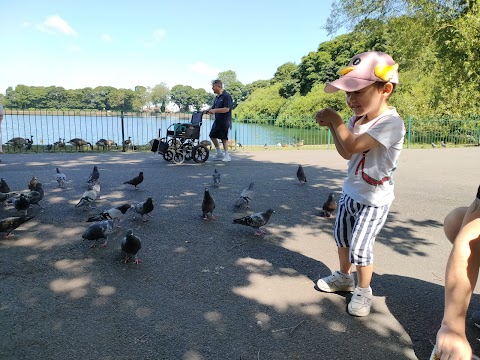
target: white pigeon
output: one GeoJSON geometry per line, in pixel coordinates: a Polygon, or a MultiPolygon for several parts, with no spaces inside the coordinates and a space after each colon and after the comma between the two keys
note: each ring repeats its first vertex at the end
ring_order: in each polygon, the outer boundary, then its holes
{"type": "Polygon", "coordinates": [[[247,208],[249,208],[249,205],[252,200],[254,196],[254,189],[253,191],[254,186],[254,182],[251,182],[247,188],[243,189],[238,200],[237,201],[235,205],[238,209],[239,208],[243,205],[247,208]]]}
{"type": "Polygon", "coordinates": [[[75,206],[76,207],[84,207],[85,211],[87,206],[94,210],[95,207],[91,205],[96,201],[99,195],[95,190],[91,189],[86,191],[85,191],[79,201],[75,206]]]}
{"type": "Polygon", "coordinates": [[[58,185],[58,187],[63,188],[65,188],[66,176],[65,174],[60,172],[59,168],[57,166],[55,176],[55,180],[57,181],[58,185]]]}

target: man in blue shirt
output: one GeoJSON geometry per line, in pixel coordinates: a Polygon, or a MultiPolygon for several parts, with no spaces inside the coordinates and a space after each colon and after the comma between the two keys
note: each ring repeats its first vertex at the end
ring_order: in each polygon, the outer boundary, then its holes
{"type": "Polygon", "coordinates": [[[217,79],[212,82],[212,89],[216,96],[213,106],[203,113],[215,114],[215,120],[213,124],[209,135],[216,149],[217,153],[213,161],[221,161],[228,162],[232,160],[228,152],[228,131],[232,126],[232,105],[233,101],[231,95],[223,89],[222,81],[217,79]],[[218,140],[219,138],[223,143],[224,153],[222,154],[218,140]]]}

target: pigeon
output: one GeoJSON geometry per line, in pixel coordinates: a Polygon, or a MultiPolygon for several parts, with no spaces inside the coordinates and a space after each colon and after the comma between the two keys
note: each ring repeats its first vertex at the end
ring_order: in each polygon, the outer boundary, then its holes
{"type": "Polygon", "coordinates": [[[255,182],[251,182],[248,187],[243,190],[242,191],[238,200],[237,201],[235,205],[236,208],[240,208],[244,203],[246,208],[249,208],[249,205],[253,198],[254,194],[254,189],[253,191],[254,183],[255,182]]]}
{"type": "Polygon", "coordinates": [[[100,175],[98,170],[97,166],[94,166],[91,174],[90,175],[88,181],[87,179],[87,183],[94,183],[98,181],[100,175]]]}
{"type": "Polygon", "coordinates": [[[143,221],[146,222],[145,216],[149,217],[153,217],[149,214],[153,211],[154,207],[153,203],[153,199],[152,197],[148,197],[146,201],[144,202],[139,203],[132,207],[133,211],[138,214],[140,214],[143,221]]]}
{"type": "Polygon", "coordinates": [[[215,202],[213,198],[211,196],[208,189],[206,188],[205,188],[203,201],[202,202],[202,212],[203,216],[202,216],[204,220],[209,220],[208,213],[211,217],[214,221],[215,219],[214,215],[213,217],[213,212],[215,208],[215,202]]]}
{"type": "Polygon", "coordinates": [[[265,142],[264,146],[264,150],[268,150],[268,146],[265,142]]]}
{"type": "Polygon", "coordinates": [[[94,240],[94,245],[90,246],[91,248],[96,246],[96,241],[100,239],[105,239],[104,243],[100,246],[107,247],[108,235],[114,232],[116,228],[115,220],[106,220],[98,222],[92,224],[86,229],[82,235],[83,240],[94,240]]]}
{"type": "Polygon", "coordinates": [[[299,165],[297,172],[297,179],[299,180],[299,184],[301,185],[307,182],[307,181],[304,170],[302,166],[303,165],[299,165]]]}
{"type": "Polygon", "coordinates": [[[123,184],[129,184],[134,186],[136,190],[137,188],[138,190],[137,186],[141,183],[142,183],[144,179],[143,172],[140,172],[138,176],[135,177],[130,180],[124,182],[123,184]]]}
{"type": "Polygon", "coordinates": [[[141,247],[141,239],[137,236],[133,234],[133,229],[128,229],[125,236],[122,240],[121,245],[122,252],[126,255],[124,261],[126,264],[132,256],[135,264],[139,264],[141,260],[137,258],[137,254],[141,247]]]}
{"type": "Polygon", "coordinates": [[[443,141],[441,141],[441,146],[444,148],[448,147],[447,146],[447,144],[443,141]]]}
{"type": "Polygon", "coordinates": [[[432,142],[431,144],[432,148],[436,148],[438,146],[436,144],[432,142]]]}
{"type": "Polygon", "coordinates": [[[10,193],[11,190],[10,189],[4,178],[1,178],[0,181],[0,192],[3,193],[10,193]]]}
{"type": "Polygon", "coordinates": [[[4,219],[0,220],[0,232],[5,233],[4,237],[6,237],[10,236],[11,232],[17,228],[24,223],[34,218],[36,216],[21,216],[17,217],[8,217],[4,219]]]}
{"type": "Polygon", "coordinates": [[[42,208],[43,208],[39,203],[43,198],[44,197],[44,193],[43,186],[41,183],[37,182],[34,187],[33,190],[26,194],[25,194],[28,199],[30,200],[30,204],[34,204],[42,208]]]}
{"type": "Polygon", "coordinates": [[[89,208],[93,209],[96,207],[92,207],[92,203],[94,203],[97,199],[99,195],[94,189],[90,189],[90,190],[85,191],[79,201],[75,206],[76,207],[84,207],[84,210],[86,210],[86,206],[91,207],[89,208]]]}
{"type": "Polygon", "coordinates": [[[12,192],[8,192],[10,193],[0,193],[0,202],[3,203],[8,200],[10,199],[9,203],[10,202],[12,202],[11,198],[18,196],[18,193],[12,192]]]}
{"type": "Polygon", "coordinates": [[[106,210],[102,211],[101,213],[95,216],[89,217],[86,222],[93,222],[107,220],[111,220],[116,219],[121,220],[124,216],[127,211],[131,208],[131,205],[127,203],[123,204],[123,205],[106,210]]]}
{"type": "Polygon", "coordinates": [[[36,186],[36,185],[38,182],[38,180],[36,176],[33,176],[28,185],[28,189],[30,190],[34,190],[36,186]]]}
{"type": "Polygon", "coordinates": [[[213,185],[214,187],[218,187],[220,186],[221,174],[217,171],[216,167],[212,176],[213,180],[213,185]]]}
{"type": "Polygon", "coordinates": [[[255,235],[263,235],[265,232],[261,227],[267,224],[271,216],[275,211],[271,209],[266,210],[268,211],[257,213],[233,220],[233,223],[252,227],[256,229],[255,235]]]}
{"type": "Polygon", "coordinates": [[[337,208],[337,204],[334,197],[334,193],[329,193],[328,198],[323,205],[321,213],[322,216],[330,218],[333,218],[333,213],[337,208]]]}
{"type": "Polygon", "coordinates": [[[100,184],[98,180],[95,183],[89,184],[88,183],[87,190],[92,190],[96,192],[97,196],[96,200],[100,199],[100,184]]]}
{"type": "Polygon", "coordinates": [[[61,173],[58,167],[56,169],[55,178],[56,182],[57,180],[58,186],[58,187],[63,188],[65,188],[66,177],[64,173],[61,173]]]}
{"type": "Polygon", "coordinates": [[[24,194],[20,194],[20,196],[18,197],[14,197],[12,200],[12,202],[16,210],[17,209],[19,211],[25,211],[25,215],[28,215],[28,209],[30,205],[30,199],[24,194]]]}

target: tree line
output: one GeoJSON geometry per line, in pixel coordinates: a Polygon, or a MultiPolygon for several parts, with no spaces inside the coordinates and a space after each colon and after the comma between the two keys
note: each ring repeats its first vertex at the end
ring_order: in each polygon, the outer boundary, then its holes
{"type": "MultiPolygon", "coordinates": [[[[237,78],[235,71],[230,70],[217,74],[234,100],[234,115],[239,119],[253,119],[257,121],[275,120],[277,125],[306,127],[315,126],[313,113],[325,107],[334,108],[346,118],[352,112],[347,108],[343,93],[325,94],[322,90],[326,83],[337,78],[338,70],[346,65],[355,54],[369,50],[386,51],[399,63],[400,81],[391,102],[403,116],[477,118],[480,114],[480,57],[477,52],[480,47],[480,0],[388,0],[335,0],[324,28],[333,36],[338,29],[349,29],[346,33],[319,44],[318,49],[304,56],[298,64],[291,62],[280,65],[272,78],[243,85],[237,78]]],[[[162,112],[170,101],[177,104],[181,111],[197,110],[213,101],[214,95],[203,89],[197,89],[184,85],[176,85],[169,89],[163,82],[151,88],[138,86],[133,90],[102,87],[68,90],[58,87],[34,87],[23,85],[8,88],[4,99],[0,99],[6,107],[24,109],[85,109],[141,111],[147,107],[154,106],[162,112]]]]}

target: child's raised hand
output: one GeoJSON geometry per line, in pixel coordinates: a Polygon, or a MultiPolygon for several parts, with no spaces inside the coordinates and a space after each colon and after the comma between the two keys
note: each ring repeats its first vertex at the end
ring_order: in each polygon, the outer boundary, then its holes
{"type": "Polygon", "coordinates": [[[322,110],[321,110],[316,113],[316,122],[321,126],[328,126],[334,122],[339,120],[342,121],[342,120],[338,113],[334,110],[330,108],[326,108],[322,110]]]}

